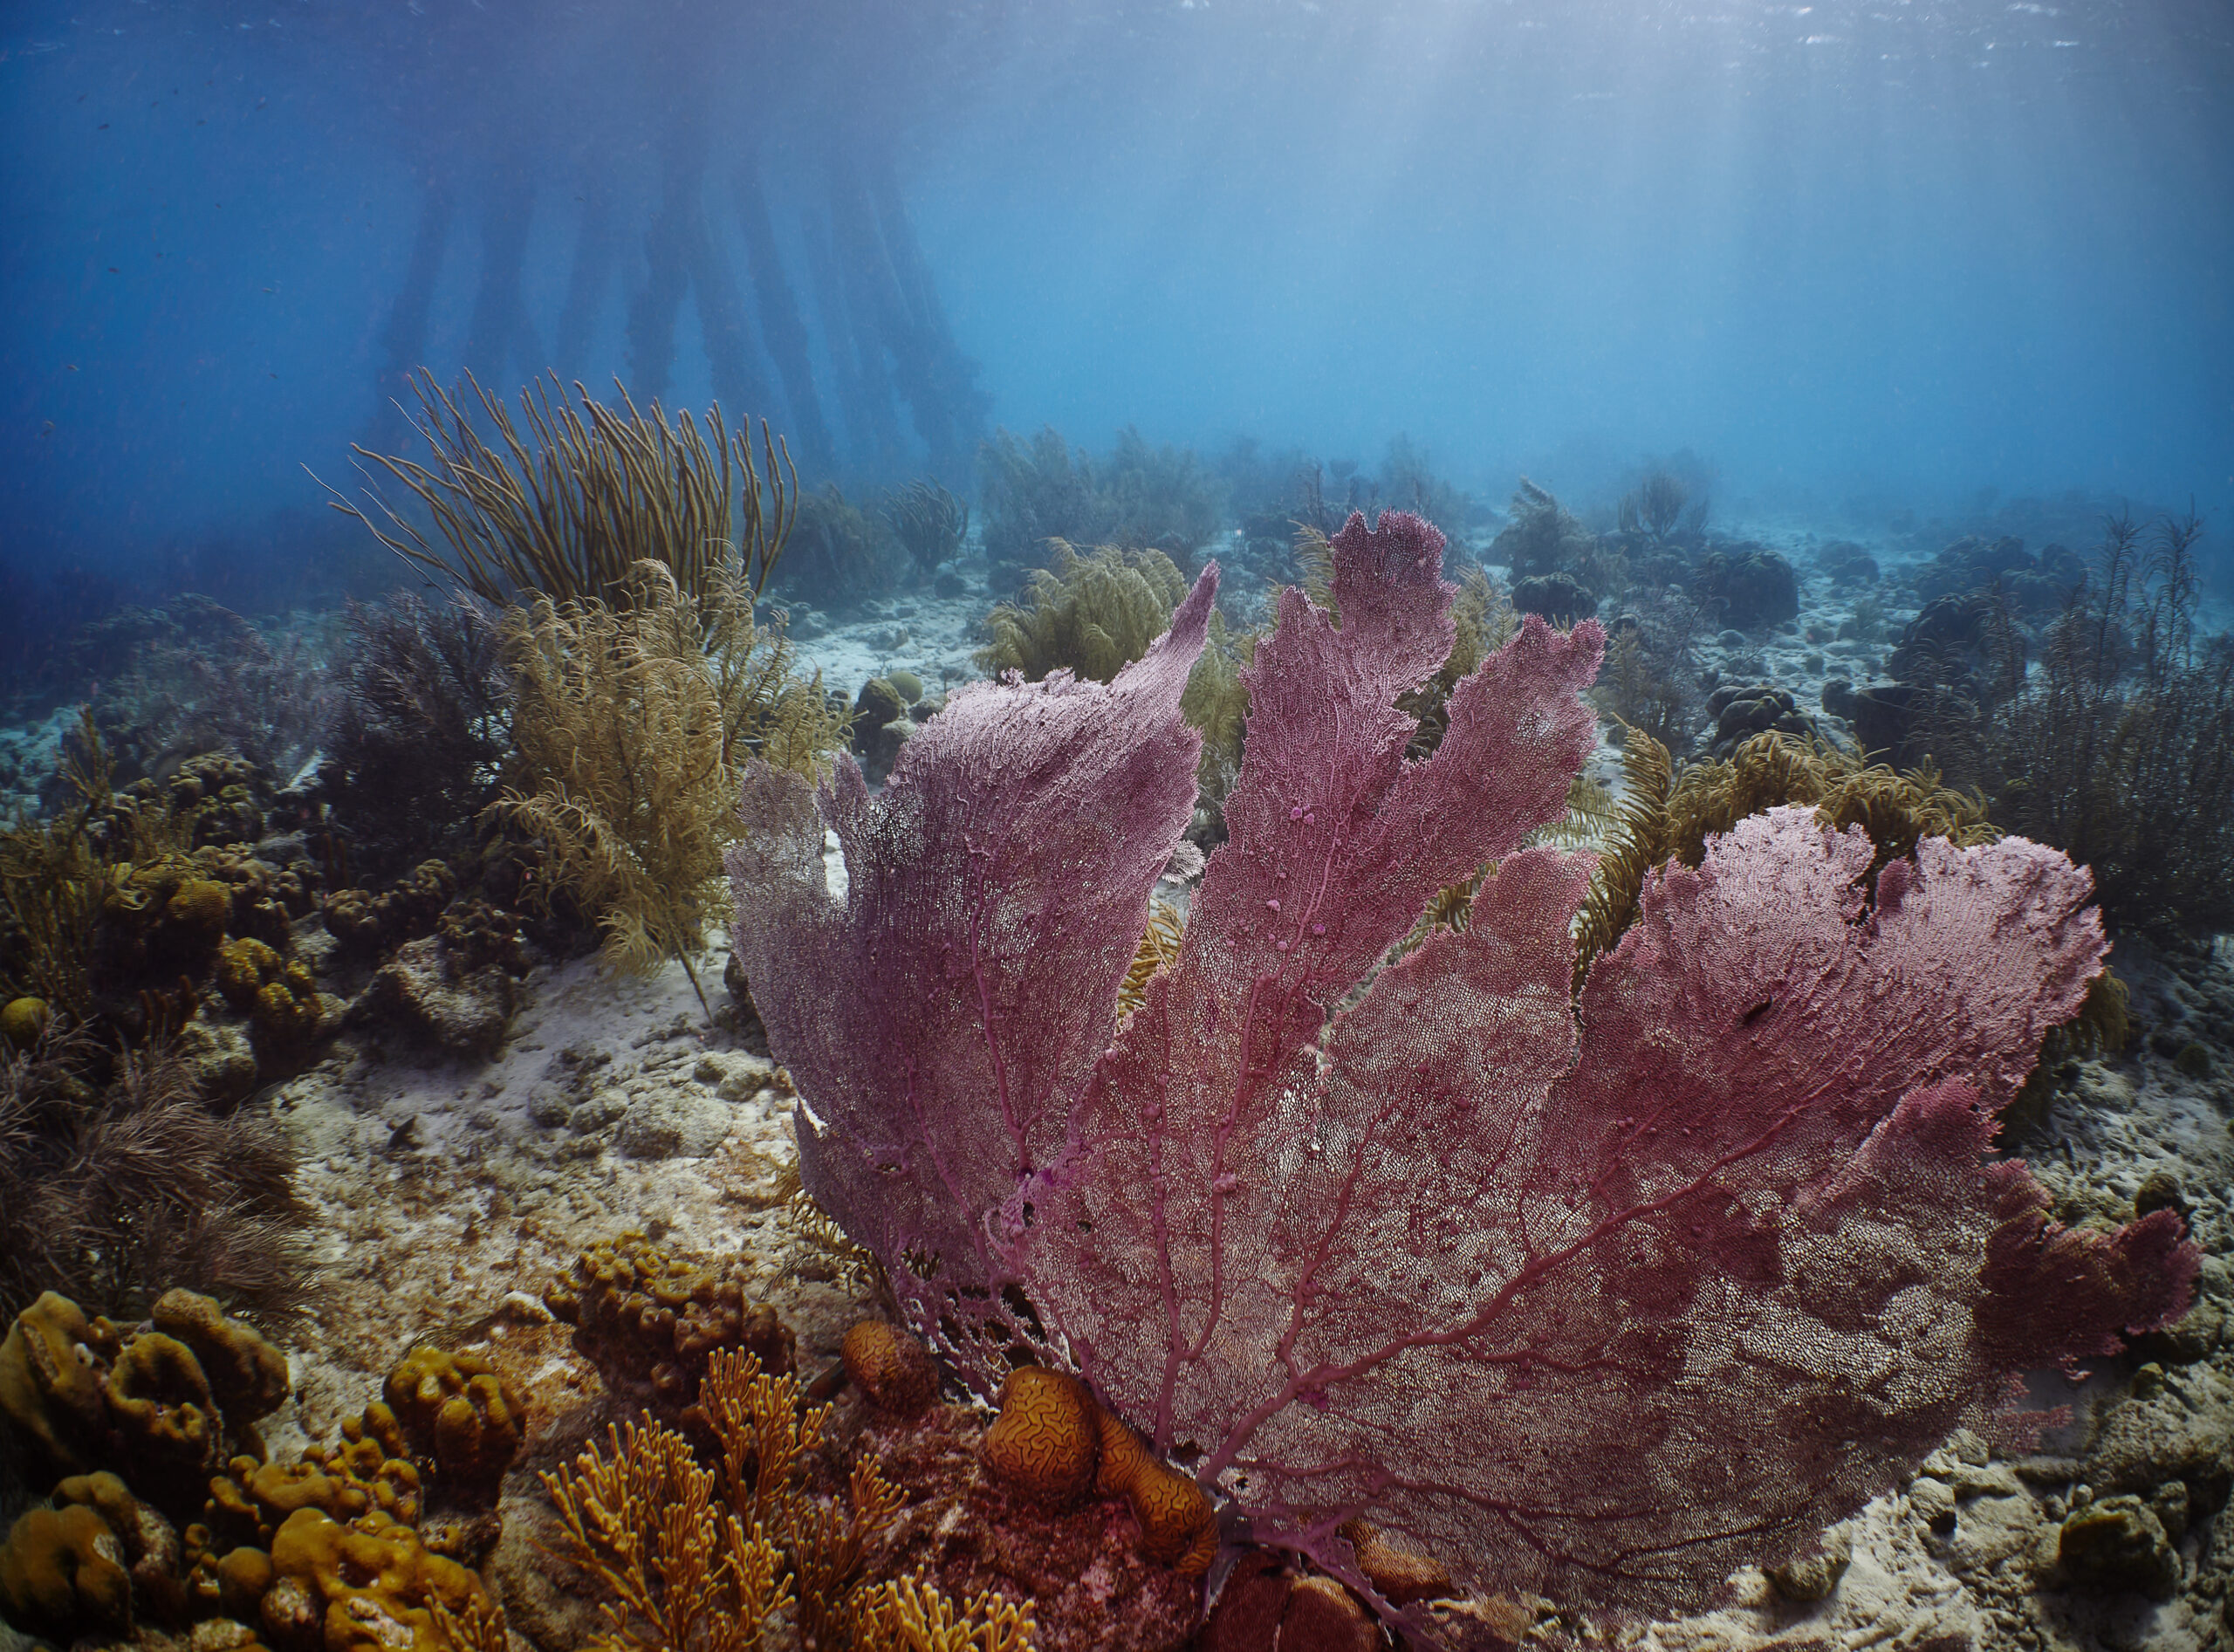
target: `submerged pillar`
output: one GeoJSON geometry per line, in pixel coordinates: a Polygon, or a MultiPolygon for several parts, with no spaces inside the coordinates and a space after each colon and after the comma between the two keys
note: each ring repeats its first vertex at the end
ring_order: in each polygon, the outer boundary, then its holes
{"type": "Polygon", "coordinates": [[[564,383],[581,378],[606,296],[611,289],[615,259],[613,190],[611,169],[601,159],[589,161],[581,177],[582,211],[577,225],[566,290],[554,332],[551,366],[564,383]]]}
{"type": "Polygon", "coordinates": [[[781,380],[790,415],[788,428],[798,458],[814,474],[827,475],[835,469],[835,455],[814,381],[806,328],[796,297],[784,271],[762,186],[757,155],[747,155],[734,175],[733,193],[755,295],[761,340],[781,380]]]}
{"type": "Polygon", "coordinates": [[[481,204],[482,264],[479,285],[463,353],[464,364],[487,387],[502,395],[508,370],[517,362],[526,377],[541,374],[545,364],[524,304],[522,284],[526,246],[533,210],[533,179],[524,157],[515,152],[489,172],[481,204]]]}
{"type": "Polygon", "coordinates": [[[404,409],[417,406],[411,377],[425,357],[431,304],[455,211],[455,197],[446,180],[431,171],[425,175],[418,219],[404,278],[381,334],[377,403],[362,445],[377,453],[401,452],[408,434],[409,419],[404,409]]]}

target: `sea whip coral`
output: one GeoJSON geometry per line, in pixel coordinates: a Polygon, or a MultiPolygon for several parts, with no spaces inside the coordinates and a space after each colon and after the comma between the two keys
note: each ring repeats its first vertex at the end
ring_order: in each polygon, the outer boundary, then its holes
{"type": "Polygon", "coordinates": [[[1251,669],[1247,758],[1177,956],[1120,1026],[1115,997],[1156,877],[1188,817],[1196,746],[1176,711],[1216,586],[1207,572],[1150,654],[1107,687],[1062,681],[968,689],[908,746],[880,800],[849,767],[817,799],[798,777],[756,769],[744,787],[737,945],[778,1054],[797,1081],[806,1185],[887,1265],[908,1319],[983,1393],[1018,1343],[1079,1371],[1102,1402],[1197,1474],[1254,1539],[1296,1547],[1363,1587],[1342,1524],[1363,1514],[1479,1587],[1537,1589],[1586,1605],[1664,1608],[1702,1601],[1737,1563],[1784,1557],[2005,1399],[2018,1372],[2101,1353],[2183,1309],[2198,1262],[2169,1211],[2105,1236],[2059,1230],[2024,1167],[1981,1157],[2046,1029],[2073,1014],[2105,950],[2085,873],[2021,840],[1963,850],[1931,840],[1865,887],[1870,846],[1787,809],[1744,822],[1692,869],[1654,874],[1631,930],[1573,995],[1571,922],[1588,883],[1587,860],[1515,846],[1559,812],[1593,733],[1580,697],[1603,647],[1594,623],[1562,636],[1536,620],[1450,695],[1449,730],[1430,758],[1405,757],[1412,724],[1392,703],[1434,673],[1452,639],[1436,530],[1399,512],[1333,540],[1334,620],[1290,589],[1251,669]],[[1384,962],[1435,890],[1494,860],[1467,926],[1384,962]],[[849,893],[830,897],[820,858],[826,821],[846,853],[849,893]]]}

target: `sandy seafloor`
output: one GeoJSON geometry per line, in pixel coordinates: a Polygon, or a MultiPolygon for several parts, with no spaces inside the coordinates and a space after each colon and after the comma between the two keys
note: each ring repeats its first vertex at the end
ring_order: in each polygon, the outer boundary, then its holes
{"type": "MultiPolygon", "coordinates": [[[[289,1341],[297,1393],[264,1430],[277,1460],[320,1439],[376,1396],[383,1373],[418,1341],[493,1356],[531,1395],[532,1435],[505,1488],[506,1534],[492,1568],[516,1627],[553,1650],[588,1628],[580,1599],[553,1587],[561,1567],[533,1546],[551,1532],[534,1472],[566,1459],[610,1420],[596,1373],[538,1299],[585,1245],[634,1228],[686,1254],[744,1260],[757,1287],[797,1331],[803,1371],[826,1369],[846,1326],[873,1306],[851,1298],[825,1257],[787,1224],[784,1174],[796,1161],[788,1084],[757,1037],[709,1023],[678,964],[647,979],[610,977],[582,959],[533,969],[502,1052],[489,1061],[449,1059],[360,1027],[343,1031],[316,1065],[256,1097],[298,1143],[322,1274],[311,1319],[289,1341]]],[[[2224,1614],[2234,1574],[2234,1515],[2196,1522],[2183,1538],[2183,1586],[2170,1601],[2057,1586],[2057,1525],[2107,1450],[2128,1477],[2217,1458],[2234,1478],[2234,1320],[2203,1356],[2132,1379],[2139,1356],[2112,1363],[2080,1388],[2051,1374],[2035,1383],[2039,1402],[2073,1406],[2074,1418],[2026,1459],[2005,1460],[1963,1438],[1845,1525],[1852,1559],[1826,1600],[1799,1605],[1744,1572],[1723,1610],[1621,1631],[1620,1642],[1676,1652],[1777,1648],[1793,1652],[2017,1648],[2094,1652],[2206,1652],[2234,1647],[2224,1614]]],[[[2143,1041],[2128,1056],[2080,1064],[2058,1091],[2031,1156],[2067,1219],[2129,1217],[2132,1195],[2155,1171],[2178,1177],[2217,1299],[2234,1304],[2234,937],[2221,937],[2210,958],[2172,963],[2129,944],[2115,954],[2145,1021],[2178,1011],[2214,1054],[2214,1078],[2189,1080],[2143,1041]]],[[[987,597],[977,572],[960,597],[894,597],[842,626],[815,616],[799,627],[802,661],[850,693],[869,675],[906,666],[931,690],[968,678],[987,597]]],[[[1745,649],[1812,711],[1826,675],[1873,676],[1890,643],[1792,641],[1745,649]]],[[[1762,535],[1802,568],[1802,614],[1835,626],[1846,615],[1796,536],[1762,535]]],[[[66,714],[0,737],[0,745],[31,771],[66,714]]],[[[696,969],[717,1005],[727,941],[718,936],[696,969]]],[[[1601,743],[1590,772],[1618,786],[1619,752],[1601,743]]],[[[1264,586],[1228,583],[1244,611],[1264,586]]],[[[1910,613],[1887,613],[1888,640],[1910,613]]]]}

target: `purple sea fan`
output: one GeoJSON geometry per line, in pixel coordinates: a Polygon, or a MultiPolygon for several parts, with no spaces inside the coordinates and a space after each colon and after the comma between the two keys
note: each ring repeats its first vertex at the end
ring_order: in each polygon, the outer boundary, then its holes
{"type": "Polygon", "coordinates": [[[1781,1557],[1890,1484],[1962,1422],[1984,1422],[2022,1370],[2097,1354],[2183,1310],[2198,1262],[2169,1211],[2102,1237],[2060,1230],[2022,1165],[1984,1163],[1985,1141],[2047,1027],[2073,1012],[2105,950],[2087,878],[2055,853],[2018,840],[1964,851],[1932,840],[1865,888],[1869,844],[1777,810],[1648,881],[1636,924],[1573,997],[1571,922],[1587,883],[1587,860],[1514,846],[1559,810],[1593,732],[1580,698],[1603,644],[1594,624],[1562,637],[1537,620],[1452,693],[1444,741],[1415,763],[1395,700],[1435,671],[1451,638],[1436,531],[1398,513],[1333,540],[1335,622],[1291,589],[1251,671],[1247,757],[1178,956],[1120,1027],[1112,1003],[1155,876],[1186,817],[1192,751],[1175,708],[1207,613],[1201,586],[1153,654],[1109,687],[983,688],[929,725],[875,805],[849,777],[812,803],[793,778],[758,773],[747,784],[737,944],[776,1048],[799,1085],[807,1183],[890,1267],[907,1310],[982,1391],[1011,1340],[1073,1363],[1103,1400],[1219,1492],[1254,1539],[1295,1546],[1355,1580],[1339,1525],[1358,1513],[1443,1558],[1465,1583],[1601,1607],[1666,1609],[1703,1601],[1737,1564],[1781,1557]],[[1383,963],[1435,890],[1494,860],[1467,926],[1383,963]],[[820,885],[821,819],[839,831],[853,886],[841,904],[820,885]]]}

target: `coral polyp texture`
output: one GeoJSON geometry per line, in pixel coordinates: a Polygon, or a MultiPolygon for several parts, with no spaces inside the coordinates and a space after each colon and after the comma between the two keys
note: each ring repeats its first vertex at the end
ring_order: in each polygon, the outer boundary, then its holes
{"type": "Polygon", "coordinates": [[[1120,1023],[1117,992],[1148,920],[1150,892],[1189,819],[1197,745],[1177,707],[1216,591],[1210,569],[1148,655],[1105,686],[1060,680],[965,689],[908,744],[877,800],[847,764],[826,785],[757,766],[744,785],[737,942],[777,1056],[794,1077],[805,1185],[884,1265],[902,1312],[967,1383],[989,1395],[1020,1347],[1078,1376],[1162,1458],[1183,1443],[1197,1481],[1263,1542],[1302,1553],[1364,1594],[1372,1587],[1342,1525],[1360,1518],[1476,1591],[1538,1592],[1583,1610],[1671,1609],[1710,1599],[1738,1565],[1777,1562],[1898,1479],[1963,1422],[2024,1430],[2003,1409],[2019,1373],[2100,1355],[2184,1310],[2199,1262],[2170,1210],[2115,1229],[2064,1230],[2024,1164],[1985,1162],[1985,1146],[2047,1030],[2076,1011],[2106,949],[2087,877],[2059,853],[2017,839],[1963,848],[1929,837],[1875,875],[1868,839],[1774,809],[1646,879],[1634,922],[1576,985],[1572,923],[1589,887],[1590,860],[1518,845],[1557,819],[1593,732],[1582,700],[1603,648],[1593,622],[1559,634],[1537,618],[1449,692],[1447,730],[1429,757],[1406,756],[1416,723],[1395,709],[1447,656],[1454,636],[1439,532],[1399,512],[1332,539],[1333,619],[1291,589],[1249,668],[1246,757],[1178,952],[1120,1023]],[[1468,922],[1388,959],[1437,891],[1488,866],[1468,922]],[[847,895],[825,885],[825,827],[845,853],[847,895]]]}

